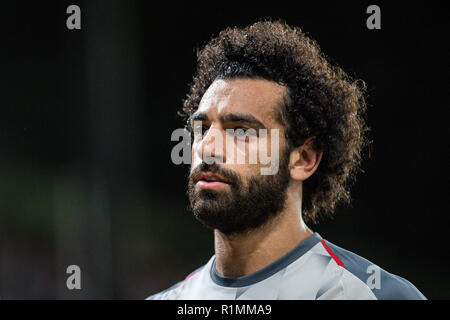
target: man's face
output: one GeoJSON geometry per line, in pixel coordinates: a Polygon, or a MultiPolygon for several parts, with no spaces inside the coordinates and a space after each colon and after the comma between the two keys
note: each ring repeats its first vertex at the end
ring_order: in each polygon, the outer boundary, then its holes
{"type": "Polygon", "coordinates": [[[234,79],[232,80],[216,80],[205,93],[197,110],[191,118],[191,126],[193,130],[201,131],[203,134],[195,136],[192,147],[192,162],[188,186],[188,193],[192,209],[196,218],[208,227],[230,234],[237,234],[257,228],[275,216],[285,207],[286,191],[290,179],[288,167],[289,156],[286,152],[286,143],[284,137],[284,126],[277,121],[276,115],[286,93],[286,88],[270,81],[257,79],[234,79]],[[259,157],[256,162],[250,161],[251,155],[258,155],[264,147],[267,155],[273,158],[275,151],[280,166],[275,174],[261,175],[261,170],[271,164],[262,164],[259,157]],[[244,136],[236,129],[254,129],[255,135],[244,136]],[[260,129],[267,129],[267,135],[259,135],[260,129]],[[278,130],[276,141],[271,133],[278,130]],[[239,161],[239,155],[244,161],[239,161]]]}

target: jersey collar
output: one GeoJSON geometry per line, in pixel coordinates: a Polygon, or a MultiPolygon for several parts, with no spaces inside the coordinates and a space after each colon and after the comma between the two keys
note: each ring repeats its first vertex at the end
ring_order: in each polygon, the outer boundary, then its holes
{"type": "Polygon", "coordinates": [[[211,279],[218,285],[226,287],[242,287],[251,285],[264,280],[275,274],[295,261],[317,244],[323,238],[316,232],[310,236],[289,252],[277,260],[263,268],[249,275],[238,277],[228,277],[220,275],[216,270],[215,255],[210,270],[211,279]]]}

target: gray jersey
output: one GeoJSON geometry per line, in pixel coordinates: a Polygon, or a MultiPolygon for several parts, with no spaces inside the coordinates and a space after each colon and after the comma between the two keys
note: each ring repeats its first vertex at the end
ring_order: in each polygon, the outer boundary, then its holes
{"type": "Polygon", "coordinates": [[[169,299],[208,299],[231,300],[262,299],[266,300],[279,299],[412,299],[426,299],[423,294],[405,279],[387,272],[369,261],[351,252],[341,248],[321,238],[319,233],[315,233],[281,258],[253,274],[235,278],[222,276],[216,272],[214,255],[205,265],[192,273],[184,280],[164,291],[146,298],[150,300],[169,299]]]}

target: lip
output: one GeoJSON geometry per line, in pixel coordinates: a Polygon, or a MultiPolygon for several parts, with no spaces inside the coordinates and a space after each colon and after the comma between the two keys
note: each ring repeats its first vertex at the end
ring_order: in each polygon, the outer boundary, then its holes
{"type": "Polygon", "coordinates": [[[227,183],[226,183],[218,181],[214,181],[210,182],[203,180],[199,180],[196,184],[197,187],[201,189],[220,189],[225,187],[229,184],[227,183]]]}
{"type": "Polygon", "coordinates": [[[194,180],[197,187],[201,189],[218,189],[226,187],[229,183],[228,181],[219,175],[211,173],[212,172],[202,172],[196,176],[194,180]],[[214,179],[217,181],[207,181],[202,179],[214,179]]]}
{"type": "Polygon", "coordinates": [[[219,175],[209,172],[201,172],[203,173],[199,173],[195,178],[195,182],[203,181],[205,181],[201,179],[213,179],[217,180],[213,182],[219,182],[227,184],[229,184],[229,182],[225,179],[219,175]]]}

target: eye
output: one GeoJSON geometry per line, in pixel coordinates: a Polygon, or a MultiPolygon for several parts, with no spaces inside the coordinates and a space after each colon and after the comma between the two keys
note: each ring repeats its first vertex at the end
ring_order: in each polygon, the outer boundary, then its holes
{"type": "Polygon", "coordinates": [[[198,124],[194,126],[194,131],[197,132],[201,132],[203,136],[203,134],[208,130],[208,127],[205,125],[201,124],[198,124]]]}
{"type": "Polygon", "coordinates": [[[243,127],[235,127],[232,132],[232,135],[238,138],[255,137],[257,136],[256,130],[251,128],[243,127]]]}
{"type": "Polygon", "coordinates": [[[246,135],[247,128],[241,127],[238,127],[234,128],[234,134],[235,136],[242,137],[246,135]]]}

